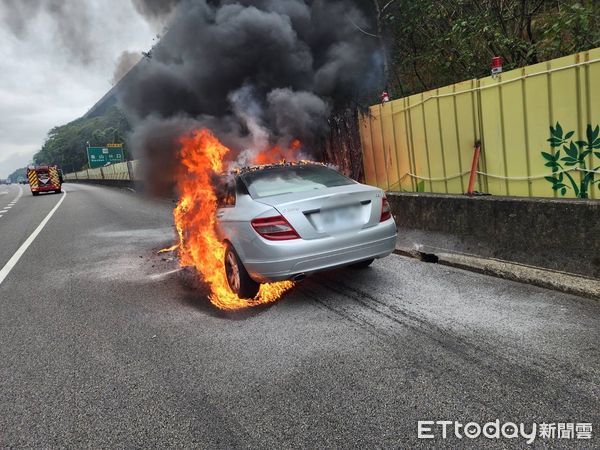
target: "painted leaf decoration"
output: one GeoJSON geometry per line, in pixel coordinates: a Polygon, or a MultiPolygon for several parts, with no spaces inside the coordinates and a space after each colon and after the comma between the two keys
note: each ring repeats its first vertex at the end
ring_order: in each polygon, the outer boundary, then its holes
{"type": "Polygon", "coordinates": [[[541,152],[543,157],[549,161],[553,162],[555,161],[555,157],[551,154],[546,152],[541,152]]]}
{"type": "Polygon", "coordinates": [[[573,143],[572,142],[570,146],[564,146],[563,148],[569,157],[576,159],[578,158],[578,150],[575,144],[573,143]]]}
{"type": "Polygon", "coordinates": [[[562,127],[559,122],[557,122],[555,130],[556,132],[556,136],[561,139],[562,139],[563,134],[563,130],[562,127]]]}
{"type": "Polygon", "coordinates": [[[552,147],[557,147],[561,145],[563,141],[559,139],[555,138],[552,138],[548,139],[548,143],[549,141],[552,147]]]}

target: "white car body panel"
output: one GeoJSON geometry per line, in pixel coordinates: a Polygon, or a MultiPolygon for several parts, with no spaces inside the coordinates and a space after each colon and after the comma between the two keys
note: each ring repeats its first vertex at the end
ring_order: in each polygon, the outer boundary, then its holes
{"type": "Polygon", "coordinates": [[[249,194],[237,190],[235,206],[219,208],[217,212],[218,229],[221,238],[231,243],[250,276],[257,282],[272,282],[293,279],[321,271],[349,265],[374,258],[381,258],[393,253],[396,244],[397,230],[393,217],[380,223],[384,194],[381,189],[353,182],[347,185],[319,189],[314,191],[290,193],[253,199],[249,194]],[[279,216],[284,217],[299,235],[300,239],[274,241],[263,238],[251,225],[252,219],[279,216]]]}

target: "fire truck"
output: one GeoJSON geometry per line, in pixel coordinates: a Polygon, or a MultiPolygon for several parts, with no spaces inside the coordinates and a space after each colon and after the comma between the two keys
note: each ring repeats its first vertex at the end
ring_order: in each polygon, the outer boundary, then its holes
{"type": "Polygon", "coordinates": [[[48,166],[29,166],[27,170],[27,176],[31,192],[35,196],[39,195],[40,192],[51,192],[60,193],[62,189],[62,174],[58,166],[54,165],[48,166]]]}

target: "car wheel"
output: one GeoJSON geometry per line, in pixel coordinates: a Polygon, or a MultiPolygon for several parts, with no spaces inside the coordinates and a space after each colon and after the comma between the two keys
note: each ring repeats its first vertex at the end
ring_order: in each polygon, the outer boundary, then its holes
{"type": "Polygon", "coordinates": [[[251,278],[232,247],[229,243],[225,253],[225,261],[224,261],[226,276],[228,284],[231,290],[241,298],[246,299],[253,299],[259,291],[260,285],[251,278]]]}
{"type": "Polygon", "coordinates": [[[32,192],[33,197],[34,196],[38,196],[39,194],[39,192],[32,192]]]}
{"type": "Polygon", "coordinates": [[[62,193],[62,190],[55,190],[55,193],[58,194],[62,193]]]}
{"type": "Polygon", "coordinates": [[[353,264],[349,266],[350,268],[355,269],[364,269],[369,267],[374,261],[373,257],[372,259],[370,259],[353,264]]]}

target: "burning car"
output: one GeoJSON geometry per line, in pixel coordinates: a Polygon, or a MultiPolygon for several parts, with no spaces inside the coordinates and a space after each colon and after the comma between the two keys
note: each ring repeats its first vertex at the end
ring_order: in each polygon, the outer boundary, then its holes
{"type": "Polygon", "coordinates": [[[310,162],[276,164],[240,169],[223,181],[217,192],[216,228],[220,239],[225,243],[224,268],[229,288],[240,298],[252,299],[257,295],[261,284],[290,280],[298,281],[313,273],[340,267],[367,268],[375,259],[389,256],[395,248],[397,229],[384,193],[381,189],[361,184],[324,165],[310,162]]]}

